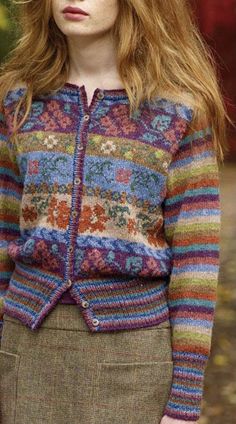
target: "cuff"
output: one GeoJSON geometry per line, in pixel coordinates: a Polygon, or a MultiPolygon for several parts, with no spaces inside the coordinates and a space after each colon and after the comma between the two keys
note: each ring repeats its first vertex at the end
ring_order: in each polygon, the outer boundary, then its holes
{"type": "Polygon", "coordinates": [[[207,361],[206,359],[200,360],[186,360],[186,358],[182,360],[179,359],[174,361],[172,386],[168,402],[165,407],[164,414],[170,417],[181,420],[192,421],[196,421],[199,419],[201,411],[201,402],[203,397],[204,383],[204,374],[207,361]]]}

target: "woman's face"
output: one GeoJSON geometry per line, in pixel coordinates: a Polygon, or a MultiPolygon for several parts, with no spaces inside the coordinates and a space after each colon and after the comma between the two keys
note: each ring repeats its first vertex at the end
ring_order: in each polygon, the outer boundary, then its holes
{"type": "Polygon", "coordinates": [[[92,36],[90,35],[98,36],[110,31],[114,24],[118,13],[118,0],[52,0],[52,11],[53,17],[58,27],[65,36],[92,36]],[[82,16],[75,12],[78,7],[88,14],[87,16],[82,16]],[[68,7],[72,7],[71,13],[66,14],[62,11],[68,7]]]}

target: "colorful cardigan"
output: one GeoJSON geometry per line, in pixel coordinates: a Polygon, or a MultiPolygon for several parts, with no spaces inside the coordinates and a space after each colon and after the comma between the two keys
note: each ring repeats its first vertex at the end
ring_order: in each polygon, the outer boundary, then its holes
{"type": "Polygon", "coordinates": [[[165,414],[171,417],[195,422],[200,415],[205,369],[210,352],[219,265],[220,210],[219,187],[219,171],[210,129],[205,123],[191,130],[193,111],[189,105],[158,97],[151,104],[144,101],[138,111],[129,117],[129,100],[125,89],[103,90],[96,88],[89,106],[85,87],[67,83],[55,92],[34,97],[30,114],[16,136],[12,136],[13,115],[16,104],[26,88],[18,88],[9,92],[2,107],[0,123],[0,271],[1,319],[4,313],[16,318],[33,330],[37,329],[68,288],[91,332],[102,332],[153,326],[168,320],[172,330],[173,362],[173,382],[165,414]]]}

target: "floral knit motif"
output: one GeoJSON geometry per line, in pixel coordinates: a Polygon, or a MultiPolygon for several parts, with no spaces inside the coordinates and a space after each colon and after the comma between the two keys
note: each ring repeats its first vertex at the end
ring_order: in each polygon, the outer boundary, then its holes
{"type": "Polygon", "coordinates": [[[193,422],[199,418],[203,390],[204,372],[210,352],[219,265],[220,204],[219,197],[219,172],[210,129],[204,122],[192,131],[191,126],[193,112],[190,106],[159,97],[150,104],[144,102],[130,118],[128,97],[124,89],[112,90],[95,90],[91,103],[88,107],[85,88],[68,83],[56,92],[34,98],[30,114],[16,136],[12,138],[12,125],[15,105],[25,88],[9,91],[0,114],[0,270],[0,321],[4,313],[16,318],[33,330],[39,328],[43,320],[67,290],[78,306],[91,332],[102,332],[153,326],[168,320],[172,328],[173,366],[173,382],[169,399],[164,412],[171,417],[193,422]]]}

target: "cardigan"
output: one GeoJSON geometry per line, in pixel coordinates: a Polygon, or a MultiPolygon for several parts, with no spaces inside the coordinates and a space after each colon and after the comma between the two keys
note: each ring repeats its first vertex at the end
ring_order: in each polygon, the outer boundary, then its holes
{"type": "Polygon", "coordinates": [[[36,330],[66,292],[73,298],[91,332],[102,332],[149,327],[167,321],[171,327],[173,359],[173,382],[164,413],[171,417],[188,421],[197,421],[200,415],[204,384],[204,374],[210,352],[219,268],[220,202],[219,189],[219,172],[210,126],[204,121],[193,127],[193,106],[158,95],[151,103],[145,100],[133,114],[129,116],[129,99],[125,89],[95,89],[89,106],[85,87],[66,82],[58,91],[34,96],[29,116],[16,135],[12,136],[14,107],[26,88],[16,88],[8,92],[2,106],[0,118],[0,271],[1,319],[5,313],[18,319],[32,330],[36,330]]]}

